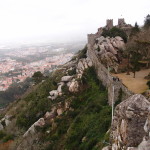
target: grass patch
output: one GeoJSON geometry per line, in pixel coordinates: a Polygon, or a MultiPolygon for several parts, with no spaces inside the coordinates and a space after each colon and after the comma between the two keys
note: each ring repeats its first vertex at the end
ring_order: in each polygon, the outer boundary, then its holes
{"type": "MultiPolygon", "coordinates": [[[[48,145],[47,149],[49,148],[52,150],[57,150],[61,149],[70,150],[92,150],[100,149],[104,146],[103,141],[106,137],[106,133],[108,130],[110,126],[111,120],[111,107],[107,105],[107,91],[102,84],[97,78],[94,68],[90,68],[85,71],[85,72],[82,78],[82,82],[86,88],[81,92],[77,94],[75,94],[73,98],[71,103],[71,107],[74,111],[68,111],[68,113],[63,114],[61,118],[55,120],[57,126],[55,130],[51,132],[51,134],[47,136],[47,140],[52,144],[48,145]]],[[[67,97],[71,96],[68,92],[67,97]]]]}

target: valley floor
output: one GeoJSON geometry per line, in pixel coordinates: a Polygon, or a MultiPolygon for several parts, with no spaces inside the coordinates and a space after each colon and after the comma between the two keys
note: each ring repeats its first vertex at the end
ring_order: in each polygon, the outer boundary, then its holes
{"type": "Polygon", "coordinates": [[[122,80],[123,84],[128,87],[128,89],[134,93],[138,93],[136,94],[142,93],[148,89],[148,86],[146,84],[148,80],[144,79],[144,77],[148,75],[150,73],[150,69],[144,69],[146,70],[141,70],[137,72],[136,71],[135,78],[133,78],[133,74],[134,73],[130,72],[130,75],[128,75],[125,73],[116,74],[112,74],[112,75],[117,77],[122,80]]]}

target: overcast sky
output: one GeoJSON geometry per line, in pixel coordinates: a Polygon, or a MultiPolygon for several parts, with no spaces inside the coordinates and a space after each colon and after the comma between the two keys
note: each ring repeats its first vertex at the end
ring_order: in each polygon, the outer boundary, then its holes
{"type": "Polygon", "coordinates": [[[150,0],[0,0],[0,43],[4,42],[13,41],[30,41],[43,40],[55,41],[80,40],[86,40],[86,35],[89,33],[95,33],[98,27],[105,25],[106,19],[114,19],[115,25],[117,22],[117,18],[124,17],[127,23],[133,24],[137,21],[139,25],[143,25],[144,17],[150,13],[150,0]]]}

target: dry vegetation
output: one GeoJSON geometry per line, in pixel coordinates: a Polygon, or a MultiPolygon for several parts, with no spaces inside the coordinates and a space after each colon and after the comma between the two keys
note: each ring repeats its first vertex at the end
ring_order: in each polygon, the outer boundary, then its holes
{"type": "Polygon", "coordinates": [[[142,93],[148,89],[148,88],[147,84],[146,84],[148,80],[144,79],[145,75],[146,77],[147,75],[150,71],[150,69],[144,69],[146,70],[141,70],[136,73],[136,77],[134,79],[133,77],[133,73],[130,73],[130,75],[125,74],[127,73],[113,74],[113,76],[117,76],[118,77],[122,80],[123,84],[127,86],[129,90],[133,92],[134,93],[142,93]]]}

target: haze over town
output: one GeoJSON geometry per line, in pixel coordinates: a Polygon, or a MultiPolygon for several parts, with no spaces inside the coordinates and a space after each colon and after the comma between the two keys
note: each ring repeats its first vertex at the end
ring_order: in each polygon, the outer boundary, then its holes
{"type": "Polygon", "coordinates": [[[4,1],[0,0],[0,17],[1,21],[0,28],[0,44],[17,43],[15,44],[24,43],[52,42],[76,41],[85,40],[87,33],[95,33],[97,28],[104,25],[106,19],[114,19],[114,22],[117,23],[117,18],[125,17],[127,22],[133,25],[137,21],[139,25],[143,24],[143,20],[145,16],[149,13],[150,1],[148,0],[130,1],[132,0],[117,0],[113,1],[109,0],[101,1],[103,0],[95,0],[93,4],[93,0],[43,0],[6,0],[4,1]]]}

